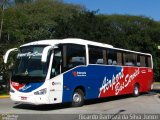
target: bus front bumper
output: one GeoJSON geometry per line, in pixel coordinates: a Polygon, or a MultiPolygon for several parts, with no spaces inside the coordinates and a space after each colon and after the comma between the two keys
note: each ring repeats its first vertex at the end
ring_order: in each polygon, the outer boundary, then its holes
{"type": "Polygon", "coordinates": [[[33,104],[37,105],[42,104],[49,104],[50,103],[48,97],[47,93],[46,95],[35,95],[33,94],[27,95],[23,93],[21,94],[15,94],[10,92],[10,96],[11,100],[18,102],[25,103],[33,104]]]}

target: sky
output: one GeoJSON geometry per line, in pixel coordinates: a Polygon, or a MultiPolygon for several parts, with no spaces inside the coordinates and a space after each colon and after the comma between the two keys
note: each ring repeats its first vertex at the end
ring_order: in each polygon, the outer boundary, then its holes
{"type": "Polygon", "coordinates": [[[99,13],[104,14],[110,14],[108,15],[115,14],[122,14],[133,15],[144,16],[148,17],[157,21],[160,21],[160,0],[63,0],[64,2],[69,3],[76,4],[80,4],[84,6],[89,10],[94,11],[99,10],[98,14],[99,13]]]}

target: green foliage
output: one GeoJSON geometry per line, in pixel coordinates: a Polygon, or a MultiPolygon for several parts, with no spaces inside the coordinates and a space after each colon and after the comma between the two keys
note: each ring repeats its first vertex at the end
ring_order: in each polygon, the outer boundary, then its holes
{"type": "MultiPolygon", "coordinates": [[[[63,0],[25,0],[23,1],[19,0],[15,0],[15,5],[9,6],[4,12],[4,22],[2,34],[2,39],[0,39],[0,64],[2,64],[2,56],[8,48],[15,47],[25,43],[37,40],[48,39],[52,39],[73,37],[85,39],[111,44],[116,47],[133,50],[150,53],[153,55],[155,75],[155,78],[158,82],[160,74],[160,59],[158,53],[157,46],[160,45],[160,22],[157,22],[149,18],[142,16],[118,15],[107,15],[99,14],[95,11],[88,11],[82,6],[63,3],[63,0]]],[[[0,9],[0,13],[2,14],[2,9],[0,9]]],[[[3,16],[0,14],[0,20],[3,16]]]]}

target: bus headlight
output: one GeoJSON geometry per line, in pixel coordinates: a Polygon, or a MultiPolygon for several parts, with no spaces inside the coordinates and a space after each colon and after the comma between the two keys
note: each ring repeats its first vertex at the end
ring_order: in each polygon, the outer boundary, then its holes
{"type": "Polygon", "coordinates": [[[45,89],[42,89],[38,91],[34,92],[34,95],[43,95],[47,93],[47,88],[43,88],[45,89]]]}

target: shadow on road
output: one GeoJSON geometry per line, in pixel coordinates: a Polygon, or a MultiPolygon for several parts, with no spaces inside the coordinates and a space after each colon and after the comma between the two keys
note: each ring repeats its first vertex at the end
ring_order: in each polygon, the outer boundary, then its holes
{"type": "Polygon", "coordinates": [[[13,106],[13,108],[20,109],[30,110],[43,111],[48,111],[52,110],[65,109],[70,107],[70,104],[69,103],[57,104],[50,104],[38,105],[24,104],[14,103],[17,105],[13,106]]]}
{"type": "Polygon", "coordinates": [[[154,90],[150,91],[151,92],[156,93],[154,94],[160,93],[160,89],[152,89],[154,90]]]}
{"type": "MultiPolygon", "coordinates": [[[[70,103],[57,104],[37,105],[25,104],[15,103],[15,106],[12,108],[21,109],[29,110],[44,111],[48,111],[52,110],[65,109],[71,107],[70,103]]],[[[128,98],[132,97],[132,95],[120,95],[122,96],[117,96],[105,98],[97,99],[87,100],[85,101],[85,105],[99,104],[100,103],[106,102],[119,100],[124,99],[124,100],[128,98]]],[[[159,89],[155,90],[157,89],[153,90],[147,93],[142,93],[141,96],[153,96],[160,93],[160,90],[159,89]]]]}

